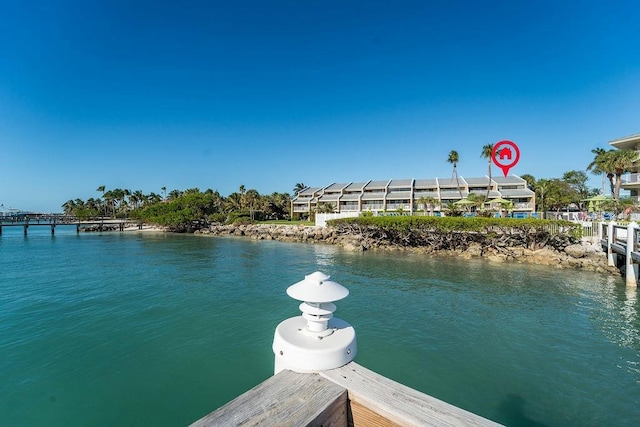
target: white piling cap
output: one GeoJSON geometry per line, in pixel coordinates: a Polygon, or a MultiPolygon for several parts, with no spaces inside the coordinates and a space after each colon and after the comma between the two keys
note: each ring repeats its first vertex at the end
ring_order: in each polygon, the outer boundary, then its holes
{"type": "Polygon", "coordinates": [[[287,294],[294,299],[301,301],[315,303],[324,303],[337,301],[346,297],[349,293],[348,289],[336,282],[328,280],[330,276],[318,271],[305,276],[305,279],[294,284],[287,288],[287,294]]]}

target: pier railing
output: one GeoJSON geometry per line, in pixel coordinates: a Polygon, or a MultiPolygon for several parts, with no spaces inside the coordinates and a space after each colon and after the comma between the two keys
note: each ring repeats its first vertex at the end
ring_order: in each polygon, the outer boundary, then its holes
{"type": "Polygon", "coordinates": [[[102,231],[115,230],[122,231],[129,226],[136,225],[141,228],[141,223],[128,220],[115,220],[111,219],[101,220],[79,221],[80,220],[71,221],[68,219],[63,222],[59,221],[58,218],[49,219],[41,218],[34,220],[27,218],[22,221],[14,221],[6,222],[0,221],[0,235],[2,235],[3,227],[23,227],[25,237],[26,236],[30,227],[37,226],[46,226],[50,227],[52,236],[55,232],[56,226],[75,225],[78,233],[84,228],[93,228],[97,231],[102,231]]]}
{"type": "Polygon", "coordinates": [[[640,228],[637,223],[633,222],[626,224],[619,224],[614,221],[602,222],[598,224],[597,235],[604,251],[606,252],[609,266],[615,266],[620,268],[624,268],[625,278],[627,287],[637,287],[639,274],[638,276],[640,260],[640,228]]]}

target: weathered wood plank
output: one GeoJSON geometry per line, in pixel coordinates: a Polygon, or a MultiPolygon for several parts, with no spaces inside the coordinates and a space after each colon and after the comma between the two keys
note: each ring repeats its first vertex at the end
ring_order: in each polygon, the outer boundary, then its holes
{"type": "Polygon", "coordinates": [[[347,411],[347,390],[331,381],[321,377],[317,374],[302,374],[285,370],[270,378],[208,415],[192,424],[191,427],[220,426],[323,426],[348,426],[347,411]]]}
{"type": "MultiPolygon", "coordinates": [[[[340,368],[320,372],[320,375],[349,390],[349,398],[353,410],[354,405],[360,405],[382,416],[392,423],[403,426],[498,426],[499,424],[425,394],[387,378],[359,365],[354,361],[340,368]]],[[[358,426],[357,420],[354,414],[354,425],[358,426]]]]}

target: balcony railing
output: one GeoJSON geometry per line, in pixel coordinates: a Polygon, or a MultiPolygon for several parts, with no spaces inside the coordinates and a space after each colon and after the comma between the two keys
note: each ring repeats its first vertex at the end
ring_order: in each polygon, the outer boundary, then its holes
{"type": "Polygon", "coordinates": [[[622,176],[622,184],[635,184],[640,183],[640,173],[630,173],[622,176]]]}
{"type": "Polygon", "coordinates": [[[381,210],[383,209],[383,205],[381,204],[363,204],[362,207],[362,211],[371,210],[369,211],[377,210],[381,210]]]}
{"type": "Polygon", "coordinates": [[[409,204],[399,203],[387,203],[386,208],[388,210],[396,210],[400,209],[409,211],[411,209],[409,204]]]}
{"type": "Polygon", "coordinates": [[[526,202],[528,203],[516,203],[514,204],[514,208],[519,209],[533,209],[532,203],[530,203],[526,202]]]}

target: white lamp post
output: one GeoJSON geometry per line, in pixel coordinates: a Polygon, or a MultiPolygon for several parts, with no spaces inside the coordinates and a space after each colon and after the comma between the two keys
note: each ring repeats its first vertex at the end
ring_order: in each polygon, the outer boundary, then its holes
{"type": "Polygon", "coordinates": [[[345,298],[349,293],[348,289],[337,283],[329,280],[330,276],[320,272],[314,272],[301,281],[290,286],[287,290],[287,294],[293,298],[302,301],[299,307],[303,315],[284,320],[277,327],[275,331],[273,346],[275,357],[275,364],[274,373],[287,369],[298,372],[305,373],[337,368],[351,362],[355,357],[357,350],[357,346],[354,328],[345,321],[333,317],[333,312],[337,309],[333,302],[345,298]]]}

